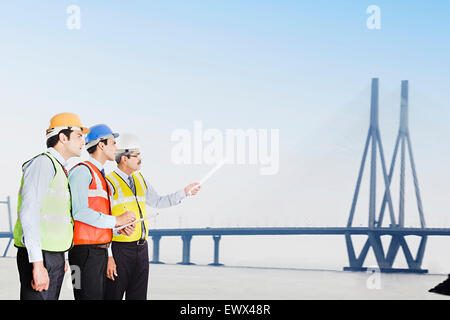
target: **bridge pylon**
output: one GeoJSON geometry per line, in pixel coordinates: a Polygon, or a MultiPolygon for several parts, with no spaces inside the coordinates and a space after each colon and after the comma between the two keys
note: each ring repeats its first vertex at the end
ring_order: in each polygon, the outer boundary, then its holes
{"type": "Polygon", "coordinates": [[[402,81],[401,90],[400,126],[388,175],[386,168],[378,121],[379,82],[378,78],[373,78],[372,83],[370,124],[351,208],[347,228],[351,228],[358,198],[362,178],[370,143],[370,179],[369,212],[367,239],[358,257],[357,258],[350,233],[345,235],[350,267],[345,267],[344,270],[355,271],[365,271],[369,268],[363,266],[370,248],[372,247],[380,272],[401,272],[424,273],[429,271],[421,269],[427,238],[426,234],[422,236],[416,256],[412,255],[404,235],[400,234],[393,235],[386,254],[385,254],[379,230],[382,226],[386,206],[388,207],[390,220],[389,228],[404,228],[405,216],[405,200],[404,196],[405,186],[405,168],[406,152],[409,156],[419,213],[421,228],[425,229],[425,222],[422,204],[409,133],[408,122],[408,81],[402,81]],[[394,212],[390,188],[399,147],[400,147],[400,191],[398,223],[394,212]],[[376,216],[376,192],[377,158],[379,153],[384,185],[384,194],[378,218],[376,216]],[[401,247],[409,268],[393,268],[394,262],[401,247]]]}

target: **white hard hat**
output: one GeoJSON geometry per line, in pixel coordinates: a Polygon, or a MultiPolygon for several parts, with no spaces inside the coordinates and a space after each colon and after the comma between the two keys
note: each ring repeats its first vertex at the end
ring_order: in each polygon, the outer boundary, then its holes
{"type": "Polygon", "coordinates": [[[121,153],[135,151],[141,148],[139,140],[135,135],[128,133],[123,133],[117,138],[116,143],[117,149],[118,147],[117,153],[119,154],[121,153]]]}

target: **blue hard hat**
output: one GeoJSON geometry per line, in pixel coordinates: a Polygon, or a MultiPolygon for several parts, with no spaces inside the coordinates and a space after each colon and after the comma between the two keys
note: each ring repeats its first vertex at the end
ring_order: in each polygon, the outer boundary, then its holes
{"type": "Polygon", "coordinates": [[[100,140],[107,139],[111,137],[117,138],[120,135],[117,133],[113,133],[112,131],[107,125],[103,124],[98,124],[91,127],[90,126],[90,131],[87,135],[85,140],[86,144],[86,148],[88,149],[91,147],[97,145],[100,140]]]}

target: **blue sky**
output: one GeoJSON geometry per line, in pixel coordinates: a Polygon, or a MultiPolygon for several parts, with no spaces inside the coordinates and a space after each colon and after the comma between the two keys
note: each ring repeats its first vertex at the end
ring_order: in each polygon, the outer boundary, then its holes
{"type": "Polygon", "coordinates": [[[369,85],[371,76],[380,76],[384,82],[395,88],[403,77],[415,82],[423,81],[422,90],[449,100],[444,88],[449,87],[444,70],[448,69],[448,23],[444,17],[450,5],[443,1],[434,1],[432,5],[407,1],[316,1],[215,1],[164,1],[135,1],[133,5],[120,1],[42,1],[38,7],[29,1],[15,1],[2,4],[0,36],[4,39],[2,56],[6,65],[4,77],[28,86],[41,93],[59,97],[71,95],[77,108],[84,108],[90,102],[107,109],[130,103],[138,110],[148,109],[149,101],[161,102],[166,99],[180,124],[184,123],[186,116],[194,118],[220,114],[217,120],[246,124],[245,119],[252,121],[278,120],[281,125],[307,108],[300,103],[319,105],[326,108],[337,108],[333,101],[342,102],[359,89],[369,85]],[[78,31],[69,31],[65,26],[65,10],[69,4],[79,5],[82,11],[82,28],[78,31]],[[379,5],[381,9],[382,28],[378,31],[370,31],[364,26],[368,15],[364,12],[369,4],[379,5]],[[277,107],[286,113],[289,117],[275,116],[273,101],[280,101],[277,107]],[[236,119],[231,101],[235,102],[238,110],[247,112],[236,119]],[[256,107],[248,107],[250,103],[257,106],[261,116],[253,117],[256,107]],[[39,87],[29,73],[39,77],[39,87]],[[244,108],[236,100],[248,100],[244,108]],[[329,99],[320,97],[326,91],[329,99]],[[226,107],[220,102],[228,99],[226,107]]]}
{"type": "MultiPolygon", "coordinates": [[[[215,194],[211,191],[198,210],[206,212],[216,202],[233,203],[229,210],[251,210],[253,206],[269,211],[278,209],[289,220],[289,212],[297,206],[283,201],[288,198],[304,193],[304,207],[322,212],[328,207],[320,201],[325,188],[332,204],[339,200],[341,221],[346,221],[368,124],[369,90],[371,77],[380,77],[380,117],[387,158],[391,156],[398,120],[400,80],[410,80],[411,122],[419,173],[423,178],[424,190],[433,200],[427,202],[444,215],[449,204],[442,199],[450,190],[440,179],[450,155],[445,146],[449,134],[446,129],[450,115],[447,107],[450,100],[448,71],[450,67],[448,38],[450,23],[447,18],[450,7],[449,1],[180,1],[38,1],[2,1],[0,8],[0,82],[3,129],[11,133],[0,144],[3,151],[16,157],[2,157],[0,164],[8,172],[0,189],[0,196],[15,195],[20,175],[20,164],[42,150],[44,143],[43,131],[52,115],[65,111],[77,112],[88,126],[103,122],[120,131],[133,131],[142,137],[147,157],[144,172],[152,177],[161,193],[174,191],[207,171],[207,167],[186,166],[176,167],[170,163],[170,135],[177,127],[192,130],[193,120],[202,120],[206,128],[280,128],[280,174],[272,177],[259,177],[256,170],[236,168],[236,172],[229,171],[225,181],[231,185],[237,182],[231,178],[247,174],[248,186],[234,193],[217,182],[215,194]],[[68,30],[66,8],[73,4],[81,8],[81,30],[68,30]],[[367,30],[368,5],[378,5],[381,10],[381,30],[367,30]]],[[[183,209],[173,208],[175,218],[183,209]]]]}

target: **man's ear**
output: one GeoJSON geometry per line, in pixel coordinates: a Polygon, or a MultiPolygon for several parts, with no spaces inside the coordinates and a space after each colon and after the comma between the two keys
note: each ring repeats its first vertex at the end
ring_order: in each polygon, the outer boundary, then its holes
{"type": "Polygon", "coordinates": [[[101,141],[100,141],[97,146],[98,146],[99,149],[103,151],[106,144],[105,142],[101,141]]]}
{"type": "Polygon", "coordinates": [[[69,140],[65,134],[63,133],[59,133],[59,141],[64,144],[65,143],[69,140]]]}

